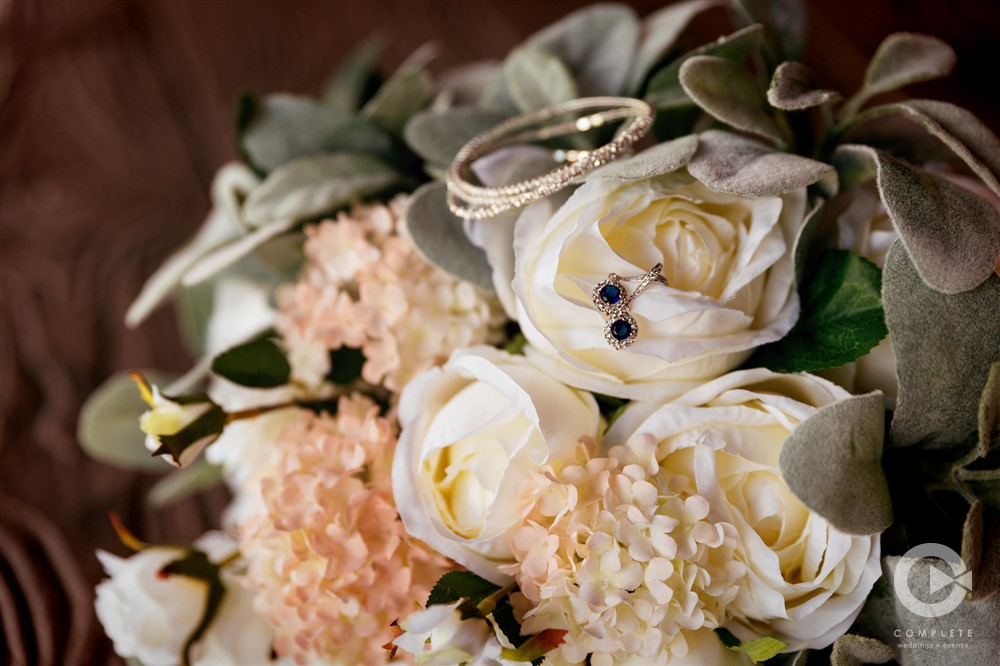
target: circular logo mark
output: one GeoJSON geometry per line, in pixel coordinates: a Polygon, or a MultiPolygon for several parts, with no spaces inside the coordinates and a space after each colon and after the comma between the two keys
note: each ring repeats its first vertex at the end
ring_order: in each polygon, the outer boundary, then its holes
{"type": "Polygon", "coordinates": [[[916,546],[905,553],[898,563],[894,575],[894,587],[897,598],[903,606],[916,615],[926,618],[939,618],[951,613],[962,603],[971,587],[971,571],[967,570],[959,554],[946,546],[934,542],[916,546]],[[910,573],[917,561],[923,558],[935,558],[945,561],[949,566],[953,575],[948,574],[930,563],[926,564],[926,577],[919,571],[917,584],[923,595],[934,597],[943,589],[950,587],[950,592],[942,599],[931,604],[916,597],[910,586],[910,573]]]}

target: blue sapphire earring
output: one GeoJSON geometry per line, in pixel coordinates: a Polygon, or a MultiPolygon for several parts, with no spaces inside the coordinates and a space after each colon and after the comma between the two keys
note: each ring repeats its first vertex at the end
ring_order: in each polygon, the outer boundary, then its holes
{"type": "Polygon", "coordinates": [[[656,264],[651,271],[642,275],[630,277],[621,277],[613,273],[605,280],[596,285],[592,293],[592,300],[599,311],[605,316],[606,322],[604,333],[607,343],[616,350],[624,349],[634,342],[638,333],[638,326],[628,309],[630,303],[645,289],[654,282],[668,284],[666,279],[661,273],[663,264],[656,264]],[[629,295],[622,282],[640,282],[634,292],[629,295]]]}

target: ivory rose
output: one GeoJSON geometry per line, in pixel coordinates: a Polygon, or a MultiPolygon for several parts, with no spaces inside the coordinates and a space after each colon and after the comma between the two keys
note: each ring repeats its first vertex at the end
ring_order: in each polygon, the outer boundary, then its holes
{"type": "Polygon", "coordinates": [[[408,533],[483,577],[502,584],[510,578],[498,571],[498,566],[513,561],[510,538],[529,499],[523,496],[524,486],[538,467],[571,458],[580,436],[596,436],[601,418],[592,395],[572,389],[547,376],[524,359],[487,346],[456,351],[443,368],[429,370],[416,377],[402,393],[399,409],[401,430],[393,464],[393,490],[398,510],[408,533]]]}
{"type": "Polygon", "coordinates": [[[806,214],[806,193],[803,188],[778,197],[747,199],[712,191],[683,170],[644,181],[591,180],[579,188],[557,211],[545,200],[524,210],[515,227],[513,284],[518,322],[529,343],[528,356],[552,376],[573,386],[623,398],[652,400],[677,395],[742,363],[756,346],[782,338],[794,325],[800,307],[794,284],[793,246],[806,214]],[[605,319],[592,303],[592,289],[612,273],[627,277],[648,272],[659,262],[669,285],[652,284],[629,308],[638,325],[638,337],[628,349],[615,350],[604,340],[605,319]]]}
{"type": "Polygon", "coordinates": [[[860,611],[872,587],[881,574],[879,536],[853,536],[840,531],[805,506],[784,482],[777,461],[786,438],[797,425],[824,406],[849,397],[845,390],[826,380],[805,374],[781,375],[762,368],[730,373],[689,392],[670,402],[630,404],[605,435],[606,446],[625,443],[638,436],[651,436],[657,443],[656,459],[678,487],[685,486],[708,500],[711,510],[708,518],[733,524],[738,532],[737,556],[748,568],[739,593],[726,610],[731,620],[724,625],[743,640],[769,635],[789,643],[789,651],[827,646],[846,631],[860,611]]]}

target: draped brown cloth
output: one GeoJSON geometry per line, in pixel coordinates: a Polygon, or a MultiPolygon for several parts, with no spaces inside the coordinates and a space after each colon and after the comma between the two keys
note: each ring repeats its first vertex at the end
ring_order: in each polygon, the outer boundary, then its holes
{"type": "MultiPolygon", "coordinates": [[[[125,329],[122,316],[147,276],[198,227],[207,213],[209,184],[216,169],[237,156],[233,143],[233,103],[238,91],[316,93],[342,55],[377,28],[386,38],[386,73],[428,39],[442,45],[435,69],[484,58],[498,58],[529,34],[585,3],[568,0],[527,1],[479,0],[258,1],[202,0],[0,0],[0,466],[0,611],[3,631],[0,652],[5,663],[66,665],[119,664],[93,613],[93,588],[102,575],[93,552],[99,547],[124,555],[108,522],[108,511],[118,511],[133,530],[150,542],[187,542],[215,524],[227,497],[221,489],[156,512],[143,499],[156,477],[108,467],[87,458],[75,441],[77,413],[85,397],[114,371],[139,367],[184,371],[192,360],[182,345],[171,308],[164,308],[135,332],[125,329]]],[[[1000,108],[985,87],[1000,18],[989,0],[817,0],[809,3],[811,26],[807,58],[826,87],[854,91],[870,54],[889,31],[908,30],[938,35],[956,47],[960,65],[951,80],[914,87],[914,94],[962,103],[995,128],[1000,108]]],[[[726,29],[723,12],[696,23],[706,42],[726,29]]],[[[663,3],[637,0],[631,3],[645,16],[663,3]]]]}

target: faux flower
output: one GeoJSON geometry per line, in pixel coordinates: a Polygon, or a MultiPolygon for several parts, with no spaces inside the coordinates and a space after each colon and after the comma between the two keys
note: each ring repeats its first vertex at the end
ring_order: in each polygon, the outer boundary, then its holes
{"type": "Polygon", "coordinates": [[[485,620],[480,618],[463,619],[458,608],[460,600],[452,604],[433,605],[412,615],[398,624],[404,632],[392,642],[395,646],[415,656],[417,664],[424,666],[451,666],[457,664],[475,664],[485,666],[484,652],[489,642],[496,641],[493,630],[485,620]]]}
{"type": "Polygon", "coordinates": [[[187,396],[172,399],[163,395],[158,386],[149,384],[139,373],[132,373],[143,399],[150,408],[140,416],[139,427],[146,436],[145,447],[155,455],[162,455],[163,459],[178,467],[184,467],[191,463],[206,446],[219,437],[225,425],[225,413],[206,396],[187,396]]]}
{"type": "Polygon", "coordinates": [[[880,574],[880,536],[853,536],[840,531],[802,504],[783,480],[778,464],[783,443],[795,426],[824,406],[849,397],[847,392],[831,382],[805,374],[781,375],[761,368],[730,373],[667,403],[631,403],[605,435],[609,446],[647,436],[656,443],[655,458],[675,487],[705,497],[711,505],[710,519],[735,525],[739,546],[735,556],[748,568],[739,594],[727,608],[733,619],[724,625],[744,641],[768,635],[790,644],[788,651],[828,646],[851,625],[880,574]]]}
{"type": "Polygon", "coordinates": [[[557,382],[522,358],[486,346],[457,351],[443,368],[427,371],[412,381],[402,394],[398,416],[402,427],[393,467],[393,488],[407,532],[481,576],[497,583],[509,580],[497,567],[512,560],[510,538],[524,508],[523,487],[540,465],[555,464],[572,457],[579,436],[597,434],[600,417],[594,397],[557,382]]]}
{"type": "MultiPolygon", "coordinates": [[[[137,659],[147,666],[174,666],[180,663],[185,643],[201,619],[206,603],[206,585],[184,575],[162,575],[161,570],[169,564],[185,556],[186,548],[153,546],[124,559],[100,550],[97,555],[109,577],[98,586],[96,592],[96,612],[118,655],[137,659]]],[[[216,666],[270,663],[272,632],[265,619],[252,610],[252,594],[242,588],[225,569],[222,576],[226,591],[217,613],[203,636],[191,649],[192,663],[196,666],[216,666]]],[[[208,554],[211,561],[218,562],[235,552],[236,544],[221,532],[204,534],[194,545],[208,554]]]]}
{"type": "Polygon", "coordinates": [[[450,563],[407,534],[398,518],[390,486],[390,467],[396,438],[390,420],[379,416],[378,406],[364,396],[340,398],[335,416],[302,411],[296,424],[286,429],[272,444],[271,453],[241,492],[252,497],[239,530],[240,548],[248,563],[245,584],[257,592],[256,608],[268,618],[275,631],[275,649],[279,656],[293,658],[298,664],[314,664],[324,659],[343,664],[377,664],[385,662],[389,653],[382,646],[392,639],[390,624],[418,609],[439,577],[450,568],[450,563]]]}
{"type": "Polygon", "coordinates": [[[560,468],[546,467],[542,472],[552,483],[539,486],[523,525],[516,531],[512,543],[517,563],[503,568],[514,575],[523,595],[534,606],[523,616],[522,632],[534,633],[553,628],[569,631],[564,644],[551,656],[553,664],[583,664],[610,666],[630,657],[661,664],[688,655],[686,634],[723,625],[727,606],[737,595],[745,567],[734,558],[738,535],[734,526],[710,516],[709,502],[656,463],[656,444],[649,436],[638,436],[623,446],[612,449],[608,458],[592,457],[593,444],[579,447],[577,459],[560,468]]]}
{"type": "Polygon", "coordinates": [[[800,307],[794,284],[793,245],[807,209],[804,188],[776,197],[746,199],[713,191],[682,171],[647,180],[628,182],[596,179],[585,183],[555,212],[545,200],[528,207],[516,223],[514,288],[518,322],[530,345],[526,353],[550,375],[573,386],[619,397],[650,400],[679,394],[742,363],[755,347],[781,338],[793,327],[800,307]],[[592,289],[613,273],[626,277],[647,273],[660,262],[668,284],[652,283],[629,307],[639,329],[636,341],[624,350],[614,350],[604,338],[605,319],[592,302],[592,289]]]}
{"type": "Polygon", "coordinates": [[[405,231],[403,217],[408,198],[400,196],[387,205],[356,205],[350,212],[306,228],[305,254],[308,262],[298,282],[278,291],[279,315],[276,328],[284,338],[295,376],[310,385],[319,382],[330,369],[328,352],[343,347],[360,348],[366,358],[361,374],[365,381],[397,391],[419,372],[444,362],[453,349],[474,344],[500,342],[504,318],[496,300],[477,291],[472,285],[455,279],[429,264],[417,251],[405,231]]]}

